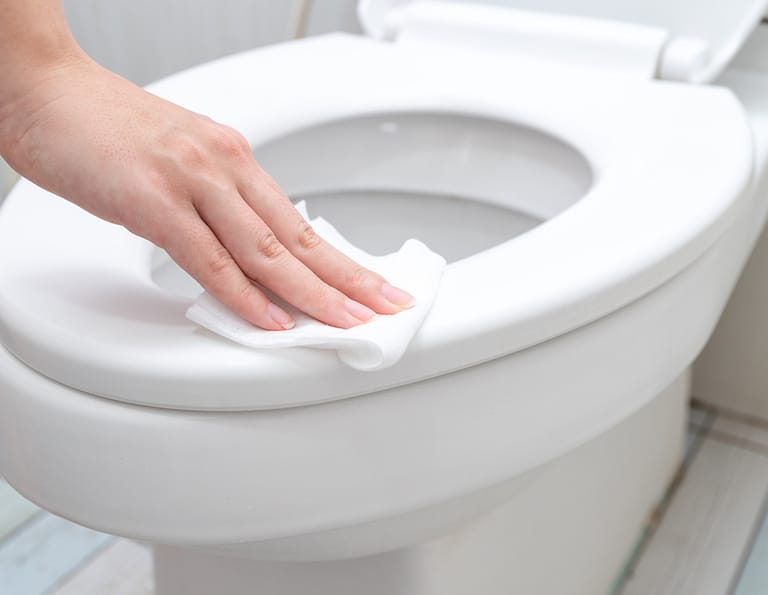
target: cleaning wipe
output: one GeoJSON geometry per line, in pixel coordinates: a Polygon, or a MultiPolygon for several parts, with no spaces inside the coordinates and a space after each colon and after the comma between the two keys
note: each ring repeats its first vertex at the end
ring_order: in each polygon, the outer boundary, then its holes
{"type": "MultiPolygon", "coordinates": [[[[332,327],[308,316],[269,292],[264,292],[292,316],[296,323],[294,328],[282,331],[266,331],[252,325],[241,318],[206,292],[201,295],[187,311],[187,318],[212,332],[248,347],[264,349],[295,347],[309,347],[336,350],[340,359],[352,368],[369,371],[385,368],[397,362],[422,324],[434,302],[446,264],[445,259],[432,251],[419,240],[408,239],[397,252],[383,256],[373,256],[352,245],[327,221],[319,217],[310,221],[314,231],[339,250],[363,266],[380,274],[393,285],[401,288],[415,297],[415,306],[393,315],[379,315],[367,323],[348,329],[332,327]]],[[[303,201],[295,206],[305,219],[310,220],[303,201]]]]}

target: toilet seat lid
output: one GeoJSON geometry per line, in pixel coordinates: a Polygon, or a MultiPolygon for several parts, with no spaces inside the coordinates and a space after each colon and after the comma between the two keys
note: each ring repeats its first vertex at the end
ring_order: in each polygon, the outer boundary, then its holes
{"type": "MultiPolygon", "coordinates": [[[[697,74],[691,79],[697,82],[709,82],[718,76],[742,46],[768,9],[768,0],[732,0],[728,2],[716,0],[651,0],[640,2],[633,0],[472,0],[471,4],[481,4],[534,13],[602,20],[653,28],[666,32],[668,36],[665,47],[669,47],[671,43],[682,40],[688,51],[696,51],[697,47],[701,49],[701,60],[697,60],[697,74]]],[[[416,4],[469,4],[468,0],[358,0],[358,12],[363,29],[375,38],[385,37],[396,14],[416,4]]]]}

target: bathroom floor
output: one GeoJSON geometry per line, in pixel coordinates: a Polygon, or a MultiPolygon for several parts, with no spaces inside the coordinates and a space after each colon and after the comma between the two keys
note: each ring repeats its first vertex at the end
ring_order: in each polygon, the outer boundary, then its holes
{"type": "Polygon", "coordinates": [[[695,404],[691,409],[686,457],[676,480],[638,541],[635,551],[612,595],[765,595],[768,588],[768,424],[695,404]]]}
{"type": "MultiPolygon", "coordinates": [[[[694,404],[691,410],[687,455],[678,478],[644,532],[612,595],[765,595],[768,591],[768,426],[694,404]]],[[[146,546],[89,530],[42,511],[24,499],[0,478],[0,595],[152,595],[151,554],[146,546]]]]}

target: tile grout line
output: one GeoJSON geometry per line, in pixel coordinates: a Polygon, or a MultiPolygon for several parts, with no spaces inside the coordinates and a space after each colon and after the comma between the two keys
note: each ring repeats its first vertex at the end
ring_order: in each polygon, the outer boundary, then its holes
{"type": "MultiPolygon", "coordinates": [[[[609,595],[621,595],[625,585],[632,577],[636,566],[640,559],[645,548],[653,533],[654,529],[652,525],[652,520],[649,520],[643,528],[630,553],[624,566],[614,581],[612,587],[609,592],[609,595]]],[[[652,511],[650,517],[652,519],[655,511],[652,511]]]]}
{"type": "Polygon", "coordinates": [[[61,589],[81,571],[94,562],[96,558],[102,554],[119,539],[116,535],[111,538],[90,553],[76,564],[64,575],[60,577],[40,595],[55,595],[55,592],[61,589]]]}
{"type": "Polygon", "coordinates": [[[0,550],[2,550],[3,546],[28,528],[32,524],[50,513],[42,509],[39,509],[31,515],[31,516],[15,527],[0,540],[0,550]]]}
{"type": "MultiPolygon", "coordinates": [[[[688,452],[686,452],[682,462],[680,471],[683,476],[692,463],[695,457],[698,453],[703,443],[709,435],[718,416],[718,412],[712,409],[706,410],[706,416],[701,424],[689,424],[689,428],[695,428],[693,432],[695,436],[695,438],[688,452]]],[[[676,488],[677,474],[669,488],[676,488]]],[[[684,477],[681,476],[680,483],[681,483],[684,477]]]]}
{"type": "Polygon", "coordinates": [[[694,397],[690,397],[688,406],[689,410],[689,428],[695,429],[696,431],[705,430],[714,423],[714,419],[718,416],[720,412],[718,409],[702,403],[694,397]],[[693,414],[698,411],[703,415],[704,419],[699,422],[693,414]]]}
{"type": "Polygon", "coordinates": [[[694,423],[689,423],[687,429],[690,433],[697,434],[697,435],[702,433],[706,431],[706,427],[704,427],[698,424],[694,423]]]}
{"type": "MultiPolygon", "coordinates": [[[[662,526],[670,504],[680,486],[684,482],[688,471],[705,443],[720,443],[762,457],[768,456],[768,447],[760,442],[726,431],[715,429],[718,419],[728,420],[746,426],[768,429],[768,423],[745,416],[734,415],[729,412],[723,415],[719,409],[707,407],[697,407],[703,414],[701,422],[689,423],[690,445],[679,473],[670,485],[670,489],[658,509],[658,518],[652,519],[656,522],[646,527],[642,549],[638,547],[633,564],[627,573],[623,587],[632,577],[636,568],[650,544],[657,529],[662,526]]],[[[751,522],[747,521],[746,534],[740,544],[734,544],[735,562],[731,568],[723,595],[735,595],[751,562],[754,549],[759,540],[768,515],[768,489],[758,500],[758,507],[751,522]]],[[[613,595],[620,595],[622,591],[616,591],[613,595]]]]}
{"type": "Polygon", "coordinates": [[[712,429],[707,435],[707,437],[719,442],[741,448],[759,455],[768,456],[768,447],[758,442],[745,438],[740,437],[721,430],[716,430],[712,429]]]}
{"type": "Polygon", "coordinates": [[[734,572],[727,590],[724,595],[735,595],[758,538],[760,534],[763,523],[768,512],[768,490],[765,491],[759,511],[756,516],[756,521],[753,526],[749,536],[745,542],[737,564],[734,568],[734,572]]]}
{"type": "MultiPolygon", "coordinates": [[[[691,408],[703,411],[709,426],[713,425],[713,416],[762,430],[768,431],[768,420],[742,413],[731,411],[727,409],[715,408],[705,404],[692,397],[691,402],[691,408]]],[[[745,438],[720,429],[712,429],[709,436],[718,441],[740,447],[758,454],[768,455],[768,446],[749,438],[745,438]]],[[[689,429],[696,433],[701,432],[702,426],[696,422],[689,422],[689,429]]]]}
{"type": "MultiPolygon", "coordinates": [[[[768,422],[758,418],[719,408],[714,408],[700,402],[696,398],[692,398],[690,404],[706,412],[706,423],[704,427],[700,426],[693,431],[698,435],[701,431],[703,435],[696,446],[697,452],[704,440],[708,439],[739,448],[763,456],[768,456],[768,447],[749,439],[744,438],[713,428],[715,420],[719,417],[753,427],[768,430],[768,422]]],[[[735,595],[741,581],[755,545],[760,534],[762,526],[768,513],[768,490],[766,490],[749,535],[745,541],[737,563],[733,569],[733,574],[724,595],[735,595]]],[[[693,428],[697,424],[691,424],[693,428]]]]}
{"type": "Polygon", "coordinates": [[[632,577],[639,562],[664,518],[675,495],[678,491],[684,480],[689,469],[704,443],[717,416],[717,412],[709,409],[703,424],[697,425],[693,433],[695,437],[679,466],[667,489],[659,502],[650,513],[641,534],[624,567],[616,581],[609,595],[621,595],[626,584],[632,577]]]}
{"type": "Polygon", "coordinates": [[[719,407],[715,409],[707,405],[703,405],[694,398],[691,402],[696,405],[697,408],[707,411],[716,411],[717,415],[727,419],[740,422],[744,424],[768,430],[768,420],[763,419],[755,416],[730,410],[726,408],[724,409],[719,407]]]}
{"type": "Polygon", "coordinates": [[[764,585],[751,592],[752,585],[763,585],[768,577],[764,570],[766,539],[768,535],[768,483],[766,479],[766,453],[724,440],[717,428],[724,427],[737,436],[760,437],[759,433],[715,415],[711,417],[710,429],[701,436],[689,435],[689,449],[697,449],[683,480],[658,526],[658,532],[652,537],[624,588],[626,592],[641,595],[652,593],[707,593],[711,595],[753,595],[764,592],[764,585]]]}
{"type": "MultiPolygon", "coordinates": [[[[768,514],[768,490],[766,490],[749,536],[746,540],[725,595],[734,595],[738,589],[749,561],[761,532],[762,527],[768,514]]],[[[713,430],[708,434],[713,440],[741,448],[748,451],[759,455],[768,456],[768,447],[758,442],[737,436],[721,430],[713,430]]],[[[768,421],[742,413],[718,409],[718,414],[724,418],[748,426],[768,430],[768,421]]]]}

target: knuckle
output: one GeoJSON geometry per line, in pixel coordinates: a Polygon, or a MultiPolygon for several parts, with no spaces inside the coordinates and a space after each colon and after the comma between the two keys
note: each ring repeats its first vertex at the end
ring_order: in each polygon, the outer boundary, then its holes
{"type": "Polygon", "coordinates": [[[210,255],[209,253],[206,263],[206,267],[214,280],[219,277],[224,273],[228,271],[233,261],[231,256],[227,250],[223,247],[216,248],[210,255]]]}
{"type": "Polygon", "coordinates": [[[314,250],[322,244],[322,238],[319,236],[308,222],[304,221],[299,225],[298,238],[299,245],[304,249],[309,250],[314,250]]]}
{"type": "Polygon", "coordinates": [[[360,287],[371,284],[375,276],[367,269],[361,266],[356,266],[347,274],[347,283],[349,286],[360,287]]]}
{"type": "Polygon", "coordinates": [[[269,232],[262,235],[258,240],[258,250],[266,259],[273,260],[279,257],[285,252],[285,248],[273,233],[269,232]]]}
{"type": "Polygon", "coordinates": [[[257,288],[250,281],[242,285],[237,292],[236,297],[237,302],[243,304],[244,307],[251,305],[258,301],[261,295],[257,288]]]}
{"type": "Polygon", "coordinates": [[[234,130],[234,140],[235,144],[239,149],[240,151],[249,156],[252,156],[252,149],[250,144],[246,138],[240,133],[234,130]]]}
{"type": "Polygon", "coordinates": [[[251,150],[250,146],[244,137],[240,133],[233,129],[225,126],[220,126],[213,137],[213,142],[216,150],[227,155],[238,158],[244,158],[251,155],[251,150]]]}

